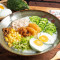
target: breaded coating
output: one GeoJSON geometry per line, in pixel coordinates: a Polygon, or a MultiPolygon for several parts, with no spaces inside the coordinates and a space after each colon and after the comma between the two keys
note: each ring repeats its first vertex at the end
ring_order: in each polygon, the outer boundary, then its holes
{"type": "Polygon", "coordinates": [[[33,23],[29,23],[29,25],[28,26],[33,28],[39,33],[41,29],[40,28],[37,24],[33,23]]]}
{"type": "Polygon", "coordinates": [[[26,28],[33,36],[37,34],[37,31],[31,27],[26,27],[26,28]]]}
{"type": "Polygon", "coordinates": [[[31,33],[25,28],[27,27],[20,27],[22,28],[18,28],[18,32],[23,36],[21,37],[31,36],[31,33]]]}
{"type": "Polygon", "coordinates": [[[10,27],[8,28],[4,28],[2,29],[4,36],[7,36],[8,33],[9,35],[9,33],[12,28],[10,27]]]}

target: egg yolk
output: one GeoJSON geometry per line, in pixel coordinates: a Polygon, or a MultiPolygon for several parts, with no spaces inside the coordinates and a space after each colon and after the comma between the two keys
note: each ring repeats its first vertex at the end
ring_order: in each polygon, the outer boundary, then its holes
{"type": "Polygon", "coordinates": [[[0,8],[3,9],[4,9],[4,7],[0,5],[0,8]]]}
{"type": "Polygon", "coordinates": [[[39,40],[38,39],[34,41],[34,44],[38,46],[42,46],[44,44],[39,40]]]}
{"type": "Polygon", "coordinates": [[[39,39],[43,42],[47,42],[48,41],[48,37],[44,35],[40,36],[39,39]]]}

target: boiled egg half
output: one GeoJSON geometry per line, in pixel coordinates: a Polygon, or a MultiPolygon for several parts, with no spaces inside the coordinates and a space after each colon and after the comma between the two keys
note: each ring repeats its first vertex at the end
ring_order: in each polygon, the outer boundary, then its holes
{"type": "Polygon", "coordinates": [[[37,51],[44,51],[44,50],[49,48],[50,46],[51,48],[51,45],[47,45],[43,44],[43,42],[37,39],[33,38],[31,38],[29,42],[32,49],[36,50],[37,51]]]}
{"type": "Polygon", "coordinates": [[[0,17],[4,17],[12,13],[12,11],[4,6],[3,4],[0,4],[0,17]]]}
{"type": "Polygon", "coordinates": [[[38,39],[44,43],[49,44],[53,44],[55,41],[54,37],[47,33],[41,32],[42,33],[38,33],[38,39]]]}

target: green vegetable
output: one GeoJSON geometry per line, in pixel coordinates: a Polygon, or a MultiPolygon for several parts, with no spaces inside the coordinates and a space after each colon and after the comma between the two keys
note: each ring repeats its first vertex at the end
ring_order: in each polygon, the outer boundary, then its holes
{"type": "Polygon", "coordinates": [[[53,23],[49,23],[45,26],[55,26],[53,23]]]}
{"type": "Polygon", "coordinates": [[[40,23],[38,24],[41,29],[41,31],[44,30],[45,27],[48,22],[48,19],[46,18],[41,18],[40,23]]]}
{"type": "Polygon", "coordinates": [[[13,44],[14,48],[18,49],[27,50],[31,49],[30,45],[29,44],[29,40],[34,37],[32,36],[28,37],[23,37],[20,42],[14,42],[13,44]]]}
{"type": "Polygon", "coordinates": [[[46,26],[44,31],[50,34],[51,35],[56,32],[56,26],[52,23],[48,23],[46,26]]]}
{"type": "Polygon", "coordinates": [[[40,20],[40,17],[36,16],[31,16],[30,19],[30,21],[35,23],[38,24],[39,24],[40,20]]]}
{"type": "Polygon", "coordinates": [[[29,7],[27,3],[26,3],[22,0],[8,0],[7,3],[7,7],[11,9],[12,10],[16,11],[20,10],[29,9],[29,7]]]}
{"type": "Polygon", "coordinates": [[[40,23],[42,21],[46,23],[47,24],[48,23],[48,19],[46,18],[41,18],[40,23]]]}
{"type": "Polygon", "coordinates": [[[41,31],[43,31],[45,27],[45,24],[43,23],[39,23],[39,27],[41,28],[41,31]]]}

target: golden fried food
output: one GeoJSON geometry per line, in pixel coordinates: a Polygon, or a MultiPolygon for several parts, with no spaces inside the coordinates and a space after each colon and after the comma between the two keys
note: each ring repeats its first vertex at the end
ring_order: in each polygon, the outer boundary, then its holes
{"type": "Polygon", "coordinates": [[[9,35],[9,33],[12,28],[10,27],[8,28],[4,28],[2,29],[4,36],[7,36],[8,33],[9,35]]]}
{"type": "Polygon", "coordinates": [[[40,28],[38,25],[34,23],[30,23],[28,26],[33,28],[39,33],[41,29],[40,28]]]}
{"type": "Polygon", "coordinates": [[[26,28],[32,35],[36,35],[37,33],[37,31],[31,27],[26,27],[26,28]]]}
{"type": "Polygon", "coordinates": [[[22,28],[18,28],[19,33],[23,36],[21,37],[31,36],[31,33],[25,28],[27,27],[20,27],[22,28]]]}

